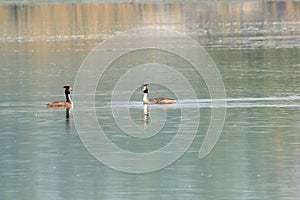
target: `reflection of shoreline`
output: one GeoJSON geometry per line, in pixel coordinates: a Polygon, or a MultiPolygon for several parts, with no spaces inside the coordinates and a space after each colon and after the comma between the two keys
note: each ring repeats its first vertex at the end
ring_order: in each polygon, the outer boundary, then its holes
{"type": "Polygon", "coordinates": [[[256,36],[259,32],[265,35],[273,35],[277,33],[281,35],[294,35],[299,34],[300,29],[299,25],[300,17],[300,2],[286,0],[285,2],[280,1],[264,2],[256,1],[234,2],[225,2],[173,3],[126,3],[104,4],[0,4],[0,13],[3,14],[0,20],[0,37],[0,41],[19,41],[26,37],[30,41],[35,38],[40,38],[41,41],[64,40],[77,39],[81,37],[94,36],[94,39],[100,39],[104,35],[110,35],[118,31],[124,31],[145,26],[158,26],[162,28],[171,28],[179,31],[188,32],[197,32],[198,35],[205,36],[218,36],[218,34],[225,36],[235,37],[245,33],[256,36]],[[118,26],[114,26],[117,22],[118,26]]]}

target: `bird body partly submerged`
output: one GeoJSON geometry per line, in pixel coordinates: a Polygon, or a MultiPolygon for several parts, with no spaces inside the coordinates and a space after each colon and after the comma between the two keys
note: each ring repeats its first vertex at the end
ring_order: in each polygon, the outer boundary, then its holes
{"type": "Polygon", "coordinates": [[[71,99],[70,94],[72,90],[73,89],[69,86],[64,86],[65,90],[66,101],[57,101],[50,103],[46,104],[46,107],[59,108],[71,108],[73,107],[73,103],[71,99]]]}
{"type": "Polygon", "coordinates": [[[141,89],[142,89],[143,93],[144,91],[143,102],[146,103],[161,104],[175,104],[176,102],[176,100],[175,99],[167,98],[160,98],[148,99],[148,89],[147,84],[144,84],[141,89]]]}
{"type": "Polygon", "coordinates": [[[169,98],[156,98],[152,99],[149,99],[149,102],[155,104],[175,104],[176,102],[176,100],[169,98]]]}
{"type": "Polygon", "coordinates": [[[61,101],[58,101],[54,102],[46,104],[46,107],[61,108],[69,108],[73,107],[73,104],[68,102],[61,101]]]}

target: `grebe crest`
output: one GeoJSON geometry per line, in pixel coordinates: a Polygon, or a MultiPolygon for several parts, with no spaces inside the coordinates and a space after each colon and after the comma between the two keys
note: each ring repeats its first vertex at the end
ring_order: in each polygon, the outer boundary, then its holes
{"type": "Polygon", "coordinates": [[[175,104],[176,102],[176,100],[175,99],[167,98],[159,98],[149,99],[148,96],[148,88],[147,84],[143,84],[141,88],[141,89],[144,93],[143,100],[144,104],[152,103],[155,104],[175,104]]]}
{"type": "Polygon", "coordinates": [[[58,101],[46,104],[46,107],[61,108],[71,108],[73,107],[73,103],[70,95],[72,90],[72,87],[70,86],[64,86],[65,90],[65,93],[66,101],[58,101]]]}

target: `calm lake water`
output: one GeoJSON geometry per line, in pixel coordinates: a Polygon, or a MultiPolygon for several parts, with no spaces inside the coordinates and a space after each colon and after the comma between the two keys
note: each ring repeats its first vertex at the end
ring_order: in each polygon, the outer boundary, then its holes
{"type": "MultiPolygon", "coordinates": [[[[1,199],[169,199],[300,199],[300,108],[300,2],[288,1],[269,2],[253,1],[241,2],[157,3],[83,4],[0,4],[0,194],[1,199]],[[64,99],[64,85],[73,85],[78,71],[84,60],[99,43],[123,31],[152,26],[179,31],[199,42],[209,54],[219,69],[226,91],[226,114],[224,128],[215,147],[205,159],[199,159],[198,153],[209,124],[212,108],[209,100],[210,96],[203,80],[190,65],[181,58],[158,50],[149,49],[137,51],[124,55],[113,62],[106,72],[97,88],[94,107],[99,124],[112,143],[131,152],[142,153],[148,152],[161,148],[171,142],[178,130],[183,114],[178,105],[164,108],[167,115],[164,126],[157,135],[144,139],[124,134],[114,119],[112,111],[111,96],[114,85],[127,70],[143,63],[155,62],[172,66],[181,73],[194,85],[200,86],[194,88],[197,99],[180,99],[181,106],[199,110],[200,116],[190,115],[189,122],[199,121],[199,126],[192,144],[180,158],[170,165],[153,172],[139,174],[122,172],[111,168],[98,161],[84,146],[77,131],[72,109],[67,119],[65,109],[50,109],[45,107],[46,103],[64,99]]],[[[150,106],[150,117],[148,122],[143,119],[142,95],[137,84],[128,105],[126,101],[120,102],[120,108],[129,108],[131,118],[138,125],[160,122],[151,116],[159,106],[150,106]]],[[[154,84],[149,84],[150,97],[163,95],[175,97],[172,91],[154,84]]],[[[87,105],[80,108],[83,114],[93,108],[87,105]]],[[[95,128],[84,122],[87,134],[95,128]]],[[[170,38],[175,47],[177,43],[176,38],[170,38]]],[[[189,128],[188,122],[182,125],[189,128]]],[[[168,158],[161,157],[162,161],[168,158]]]]}

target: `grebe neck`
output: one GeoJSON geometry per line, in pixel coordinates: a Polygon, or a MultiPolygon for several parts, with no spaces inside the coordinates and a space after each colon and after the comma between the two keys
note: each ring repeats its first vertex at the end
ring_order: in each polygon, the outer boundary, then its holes
{"type": "Polygon", "coordinates": [[[148,94],[149,93],[144,92],[143,100],[144,104],[145,104],[149,103],[148,94]]]}
{"type": "Polygon", "coordinates": [[[66,92],[66,102],[73,104],[71,103],[73,103],[71,98],[70,94],[67,94],[66,92]]]}

